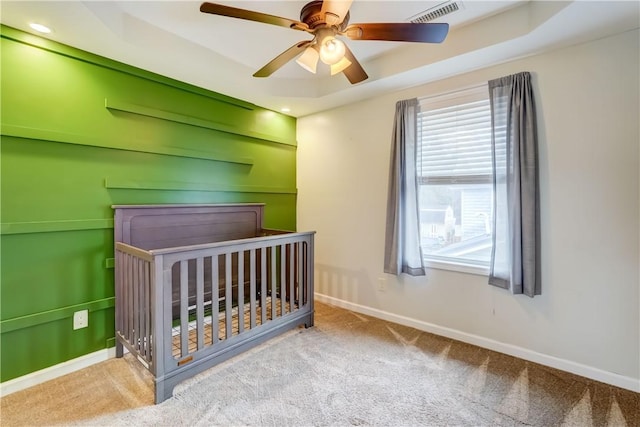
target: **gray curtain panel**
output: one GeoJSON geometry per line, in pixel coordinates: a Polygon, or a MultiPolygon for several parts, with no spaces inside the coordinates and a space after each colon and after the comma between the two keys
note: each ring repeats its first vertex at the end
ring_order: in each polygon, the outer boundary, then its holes
{"type": "Polygon", "coordinates": [[[490,81],[489,88],[492,118],[492,151],[494,174],[493,180],[494,192],[494,219],[493,248],[490,269],[489,284],[508,289],[515,294],[524,294],[532,297],[541,293],[540,272],[540,229],[537,131],[535,106],[530,73],[523,72],[490,81]]]}
{"type": "Polygon", "coordinates": [[[403,273],[415,276],[425,275],[420,239],[418,197],[418,182],[416,170],[417,118],[419,106],[417,99],[397,101],[394,123],[391,154],[387,212],[386,227],[384,272],[396,275],[403,273]]]}

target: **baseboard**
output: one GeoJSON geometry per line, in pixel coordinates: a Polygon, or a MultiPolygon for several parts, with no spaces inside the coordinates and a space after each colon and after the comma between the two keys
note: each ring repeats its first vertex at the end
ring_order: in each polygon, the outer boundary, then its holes
{"type": "Polygon", "coordinates": [[[640,392],[640,380],[624,376],[564,359],[540,353],[524,348],[504,343],[476,335],[403,316],[339,299],[323,294],[315,293],[315,299],[318,301],[399,324],[412,327],[420,330],[460,341],[536,363],[585,377],[594,380],[636,392],[640,392]]]}
{"type": "Polygon", "coordinates": [[[0,397],[22,390],[79,370],[100,362],[105,361],[111,358],[115,357],[115,347],[94,352],[62,363],[1,383],[0,386],[0,397]]]}
{"type": "MultiPolygon", "coordinates": [[[[520,347],[503,343],[483,337],[444,327],[377,309],[353,303],[315,292],[315,297],[318,301],[399,324],[412,327],[427,332],[464,342],[557,369],[615,386],[640,393],[640,380],[605,371],[575,362],[540,353],[520,347]]],[[[5,382],[0,384],[0,397],[34,386],[109,359],[115,357],[115,346],[82,356],[5,382]]]]}

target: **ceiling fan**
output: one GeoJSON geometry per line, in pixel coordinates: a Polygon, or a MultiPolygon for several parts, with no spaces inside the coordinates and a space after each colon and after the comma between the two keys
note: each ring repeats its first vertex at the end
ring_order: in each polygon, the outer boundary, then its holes
{"type": "Polygon", "coordinates": [[[353,0],[314,0],[305,5],[300,11],[300,21],[228,6],[206,2],[200,6],[200,12],[271,24],[309,33],[314,36],[312,40],[306,40],[297,43],[276,57],[255,73],[253,77],[267,77],[291,60],[300,55],[296,62],[308,71],[315,73],[318,59],[331,67],[331,75],[343,72],[352,85],[358,83],[368,78],[368,76],[349,48],[336,36],[344,36],[353,40],[376,40],[433,43],[441,43],[448,33],[449,25],[445,23],[379,23],[349,24],[350,15],[349,10],[353,0]]]}

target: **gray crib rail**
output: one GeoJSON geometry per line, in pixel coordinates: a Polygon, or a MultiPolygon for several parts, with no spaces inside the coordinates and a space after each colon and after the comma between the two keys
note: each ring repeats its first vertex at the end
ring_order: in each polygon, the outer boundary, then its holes
{"type": "Polygon", "coordinates": [[[156,386],[156,404],[171,396],[173,388],[177,383],[289,329],[302,325],[313,326],[313,232],[287,233],[274,231],[263,237],[164,249],[144,250],[116,241],[116,326],[117,356],[122,357],[123,345],[154,374],[156,386]],[[179,309],[174,309],[177,294],[179,309]]]}

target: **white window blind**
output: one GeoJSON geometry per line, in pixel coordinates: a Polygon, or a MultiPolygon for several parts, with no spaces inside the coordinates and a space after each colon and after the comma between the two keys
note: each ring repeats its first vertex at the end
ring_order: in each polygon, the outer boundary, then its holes
{"type": "Polygon", "coordinates": [[[428,264],[462,266],[460,265],[483,267],[488,265],[491,251],[491,232],[493,200],[492,195],[491,112],[487,85],[440,96],[422,99],[418,122],[418,151],[417,166],[420,185],[420,198],[421,244],[428,264]]]}
{"type": "Polygon", "coordinates": [[[457,94],[422,100],[418,124],[421,143],[418,155],[418,168],[422,183],[439,183],[490,182],[492,170],[491,147],[491,115],[487,88],[484,86],[457,94]]]}

